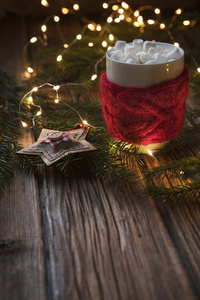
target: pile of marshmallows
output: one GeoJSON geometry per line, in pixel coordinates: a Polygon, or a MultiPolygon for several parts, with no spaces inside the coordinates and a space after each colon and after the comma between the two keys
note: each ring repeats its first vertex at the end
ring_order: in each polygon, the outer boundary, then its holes
{"type": "Polygon", "coordinates": [[[141,39],[136,39],[131,43],[126,43],[125,41],[119,40],[116,42],[114,47],[110,50],[109,55],[111,59],[131,64],[156,64],[165,63],[173,61],[177,59],[182,55],[178,47],[171,45],[170,49],[165,47],[160,43],[148,41],[144,41],[141,39]]]}

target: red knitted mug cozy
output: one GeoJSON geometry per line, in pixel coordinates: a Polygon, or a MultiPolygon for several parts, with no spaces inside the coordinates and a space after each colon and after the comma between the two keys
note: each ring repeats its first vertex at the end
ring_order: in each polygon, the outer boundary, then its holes
{"type": "Polygon", "coordinates": [[[188,68],[184,65],[184,71],[178,78],[171,80],[146,88],[129,88],[117,85],[110,82],[107,79],[106,73],[102,74],[101,79],[101,91],[103,112],[108,131],[113,138],[131,143],[148,145],[154,143],[161,143],[172,139],[178,136],[184,123],[184,117],[186,108],[185,103],[187,95],[187,91],[189,82],[189,73],[188,68]]]}

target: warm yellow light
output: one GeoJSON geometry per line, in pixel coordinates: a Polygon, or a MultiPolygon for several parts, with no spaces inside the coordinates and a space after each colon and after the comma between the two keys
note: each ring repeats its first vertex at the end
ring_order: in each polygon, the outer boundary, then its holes
{"type": "Polygon", "coordinates": [[[139,10],[137,10],[134,12],[134,16],[137,17],[138,17],[140,13],[139,10]]]}
{"type": "Polygon", "coordinates": [[[96,30],[95,29],[95,25],[91,23],[89,24],[88,25],[88,29],[90,29],[92,31],[96,30]]]}
{"type": "Polygon", "coordinates": [[[32,90],[32,92],[37,92],[38,90],[37,86],[36,88],[35,86],[32,90]]]}
{"type": "Polygon", "coordinates": [[[115,18],[114,21],[115,23],[119,23],[120,22],[120,18],[115,18]]]}
{"type": "Polygon", "coordinates": [[[68,14],[69,13],[69,9],[65,7],[62,8],[62,13],[64,14],[68,14]]]}
{"type": "Polygon", "coordinates": [[[55,22],[59,22],[60,20],[61,19],[57,16],[54,16],[54,20],[55,22]]]}
{"type": "Polygon", "coordinates": [[[126,17],[126,21],[130,23],[132,20],[132,18],[130,17],[126,17]]]}
{"type": "Polygon", "coordinates": [[[119,8],[118,11],[119,14],[123,14],[124,13],[124,9],[123,8],[119,8]]]}
{"type": "Polygon", "coordinates": [[[181,8],[179,8],[174,12],[178,15],[180,15],[182,12],[181,8]]]}
{"type": "Polygon", "coordinates": [[[91,80],[94,81],[97,77],[96,73],[95,75],[94,73],[91,77],[91,80]]]}
{"type": "Polygon", "coordinates": [[[128,9],[129,7],[129,6],[126,2],[122,2],[121,5],[124,9],[128,9]]]}
{"type": "Polygon", "coordinates": [[[119,6],[117,5],[113,5],[112,8],[113,11],[117,11],[119,8],[119,6]]]}
{"type": "Polygon", "coordinates": [[[104,2],[102,5],[103,8],[106,9],[108,8],[108,4],[104,2]]]}
{"type": "Polygon", "coordinates": [[[108,50],[112,48],[110,45],[107,49],[108,50]]]}
{"type": "Polygon", "coordinates": [[[166,27],[164,23],[161,23],[160,25],[160,29],[164,29],[166,27]]]}
{"type": "Polygon", "coordinates": [[[143,18],[140,14],[140,16],[138,16],[137,20],[139,23],[143,22],[143,18]]]}
{"type": "Polygon", "coordinates": [[[35,43],[37,41],[37,37],[32,37],[30,40],[31,43],[35,43]]]}
{"type": "Polygon", "coordinates": [[[69,46],[69,45],[65,43],[63,46],[66,50],[69,46]]]}
{"type": "Polygon", "coordinates": [[[160,9],[159,8],[155,8],[154,12],[156,13],[154,14],[160,14],[160,9]]]}
{"type": "Polygon", "coordinates": [[[103,47],[107,47],[107,42],[105,41],[103,41],[102,44],[103,47]]]}
{"type": "Polygon", "coordinates": [[[111,23],[113,20],[113,18],[111,16],[107,18],[107,23],[111,23]]]}
{"type": "Polygon", "coordinates": [[[48,1],[46,0],[41,0],[41,4],[46,7],[50,6],[49,5],[48,1]]]}
{"type": "Polygon", "coordinates": [[[27,70],[29,73],[33,73],[34,72],[33,68],[29,67],[28,66],[27,70]]]}
{"type": "Polygon", "coordinates": [[[183,23],[184,26],[189,26],[190,25],[190,21],[188,20],[184,20],[183,23]]]}
{"type": "Polygon", "coordinates": [[[57,85],[53,87],[53,90],[57,91],[61,88],[59,87],[61,86],[57,85]]]}
{"type": "Polygon", "coordinates": [[[83,120],[83,124],[88,125],[89,125],[87,121],[85,120],[83,120]]]}
{"type": "Polygon", "coordinates": [[[97,32],[98,31],[101,31],[102,28],[101,25],[98,24],[96,27],[97,32]]]}
{"type": "Polygon", "coordinates": [[[119,19],[122,20],[126,19],[125,18],[125,17],[122,13],[120,16],[119,14],[119,19]]]}
{"type": "Polygon", "coordinates": [[[140,27],[140,23],[139,23],[136,21],[132,24],[136,27],[140,27]]]}
{"type": "Polygon", "coordinates": [[[79,4],[74,4],[73,7],[74,10],[79,10],[79,4]]]}
{"type": "Polygon", "coordinates": [[[153,155],[152,151],[148,149],[147,151],[150,156],[154,156],[153,155]]]}
{"type": "Polygon", "coordinates": [[[79,33],[76,37],[77,40],[81,40],[82,39],[82,35],[80,34],[79,33]]]}
{"type": "Polygon", "coordinates": [[[59,103],[59,99],[55,99],[54,101],[55,103],[59,103]]]}
{"type": "Polygon", "coordinates": [[[62,55],[58,55],[57,58],[58,63],[59,62],[62,61],[62,55]]]}
{"type": "Polygon", "coordinates": [[[89,47],[93,47],[94,46],[93,42],[89,42],[88,45],[89,47]]]}
{"type": "Polygon", "coordinates": [[[28,99],[29,102],[33,102],[33,97],[31,96],[29,96],[28,99]]]}
{"type": "Polygon", "coordinates": [[[114,35],[113,34],[109,34],[109,40],[112,41],[114,40],[114,35]]]}
{"type": "Polygon", "coordinates": [[[154,20],[150,19],[148,21],[147,19],[147,23],[150,25],[152,25],[156,22],[154,20]]]}
{"type": "Polygon", "coordinates": [[[39,111],[36,113],[36,116],[40,116],[42,113],[43,112],[39,111]]]}
{"type": "Polygon", "coordinates": [[[41,27],[41,31],[44,32],[46,32],[47,28],[47,26],[46,25],[42,25],[41,27]]]}
{"type": "Polygon", "coordinates": [[[176,42],[175,41],[174,46],[179,47],[179,43],[176,42]]]}
{"type": "Polygon", "coordinates": [[[200,73],[200,67],[198,67],[197,70],[198,73],[200,73]]]}
{"type": "Polygon", "coordinates": [[[26,123],[22,121],[21,122],[23,127],[27,127],[27,123],[26,123]]]}

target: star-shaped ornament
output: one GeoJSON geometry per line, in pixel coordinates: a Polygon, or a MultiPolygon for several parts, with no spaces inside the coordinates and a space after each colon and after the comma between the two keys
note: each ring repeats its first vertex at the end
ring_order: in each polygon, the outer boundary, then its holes
{"type": "Polygon", "coordinates": [[[81,124],[76,124],[70,131],[64,132],[46,129],[43,128],[37,141],[31,145],[18,151],[17,154],[32,155],[39,155],[46,164],[48,166],[59,160],[64,157],[71,153],[75,153],[87,151],[96,150],[96,148],[89,143],[85,139],[90,129],[90,128],[81,124]]]}

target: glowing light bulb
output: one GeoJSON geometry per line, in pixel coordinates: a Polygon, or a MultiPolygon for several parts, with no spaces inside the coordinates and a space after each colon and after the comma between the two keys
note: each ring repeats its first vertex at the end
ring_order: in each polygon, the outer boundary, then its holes
{"type": "Polygon", "coordinates": [[[134,16],[137,17],[138,17],[140,13],[139,10],[137,10],[134,12],[134,16]]]}
{"type": "Polygon", "coordinates": [[[147,19],[147,23],[150,25],[152,25],[156,22],[154,20],[150,19],[148,21],[147,19]]]}
{"type": "Polygon", "coordinates": [[[32,37],[30,40],[31,43],[33,43],[37,42],[37,37],[32,37]]]}
{"type": "Polygon", "coordinates": [[[139,23],[136,21],[132,24],[136,27],[140,27],[140,23],[139,23]]]}
{"type": "Polygon", "coordinates": [[[54,16],[54,20],[55,22],[59,22],[60,20],[61,19],[57,16],[54,16]]]}
{"type": "Polygon", "coordinates": [[[105,41],[103,41],[102,44],[103,47],[107,47],[107,42],[105,41]]]}
{"type": "Polygon", "coordinates": [[[54,101],[55,103],[59,103],[59,99],[55,99],[54,101]]]}
{"type": "Polygon", "coordinates": [[[181,8],[179,8],[174,12],[178,15],[180,15],[182,12],[181,8]]]}
{"type": "Polygon", "coordinates": [[[119,8],[119,6],[117,5],[113,5],[112,8],[113,11],[117,11],[119,8]]]}
{"type": "Polygon", "coordinates": [[[82,35],[80,34],[79,33],[76,37],[77,40],[81,40],[82,39],[82,35]]]}
{"type": "Polygon", "coordinates": [[[59,62],[62,61],[62,55],[58,55],[57,58],[58,63],[59,62]]]}
{"type": "Polygon", "coordinates": [[[103,8],[106,9],[108,8],[108,4],[104,2],[102,5],[103,8]]]}
{"type": "Polygon", "coordinates": [[[48,1],[46,0],[41,0],[41,4],[46,7],[50,6],[49,5],[48,1]]]}
{"type": "Polygon", "coordinates": [[[27,127],[27,123],[22,121],[21,122],[23,127],[27,127]]]}
{"type": "Polygon", "coordinates": [[[111,23],[113,20],[113,18],[111,16],[107,18],[107,23],[111,23]]]}
{"type": "Polygon", "coordinates": [[[96,29],[97,31],[101,31],[102,28],[100,24],[99,23],[96,27],[96,29]]]}
{"type": "Polygon", "coordinates": [[[119,8],[118,11],[119,14],[123,14],[124,13],[124,9],[123,8],[119,8]]]}
{"type": "Polygon", "coordinates": [[[31,96],[29,96],[28,99],[29,102],[33,102],[33,97],[31,96]]]}
{"type": "Polygon", "coordinates": [[[176,42],[175,41],[174,46],[179,47],[179,43],[176,42]]]}
{"type": "Polygon", "coordinates": [[[42,113],[43,112],[39,111],[36,113],[36,116],[40,116],[42,113]]]}
{"type": "Polygon", "coordinates": [[[32,92],[37,92],[38,90],[37,86],[36,88],[35,86],[32,90],[32,92]]]}
{"type": "Polygon", "coordinates": [[[69,46],[69,45],[65,43],[63,46],[66,50],[69,46]]]}
{"type": "Polygon", "coordinates": [[[200,73],[200,67],[198,67],[197,70],[198,73],[200,73]]]}
{"type": "Polygon", "coordinates": [[[130,17],[126,17],[126,21],[129,23],[132,22],[132,18],[130,17]]]}
{"type": "Polygon", "coordinates": [[[139,17],[138,15],[137,21],[140,23],[144,22],[143,21],[143,17],[140,15],[139,17]]]}
{"type": "Polygon", "coordinates": [[[120,16],[119,14],[119,19],[122,20],[126,19],[125,18],[125,17],[122,13],[120,16]]]}
{"type": "Polygon", "coordinates": [[[47,28],[47,26],[46,25],[42,25],[41,27],[41,31],[44,32],[46,32],[47,28]]]}
{"type": "Polygon", "coordinates": [[[88,24],[88,29],[90,29],[92,31],[96,30],[95,29],[95,25],[91,23],[92,24],[88,24]]]}
{"type": "Polygon", "coordinates": [[[161,23],[160,25],[160,29],[164,29],[166,27],[164,23],[161,23]]]}
{"type": "Polygon", "coordinates": [[[154,14],[160,14],[160,9],[159,8],[155,8],[154,12],[156,13],[154,14]]]}
{"type": "Polygon", "coordinates": [[[119,18],[115,18],[114,21],[115,23],[119,23],[120,22],[120,18],[118,17],[119,18]]]}
{"type": "Polygon", "coordinates": [[[129,6],[126,2],[122,2],[121,5],[124,9],[128,9],[129,7],[129,6]]]}
{"type": "Polygon", "coordinates": [[[66,15],[67,14],[69,13],[69,9],[65,7],[62,8],[62,13],[66,15]]]}
{"type": "Polygon", "coordinates": [[[188,20],[184,20],[183,23],[184,26],[189,26],[190,25],[190,21],[188,20]]]}
{"type": "Polygon", "coordinates": [[[112,41],[114,40],[114,35],[113,34],[109,34],[109,40],[112,41]]]}
{"type": "Polygon", "coordinates": [[[27,70],[29,73],[33,73],[34,72],[33,68],[29,67],[28,66],[27,70]]]}
{"type": "Polygon", "coordinates": [[[154,156],[153,155],[152,151],[148,149],[148,151],[147,151],[150,156],[154,156]]]}
{"type": "Polygon", "coordinates": [[[79,4],[74,4],[73,7],[74,10],[79,10],[79,4]]]}
{"type": "Polygon", "coordinates": [[[89,42],[88,45],[89,47],[93,47],[94,46],[93,42],[89,42]]]}
{"type": "Polygon", "coordinates": [[[53,87],[53,90],[57,91],[61,88],[59,87],[61,86],[57,85],[53,87]]]}
{"type": "Polygon", "coordinates": [[[95,75],[94,73],[91,77],[91,80],[94,81],[97,77],[96,73],[95,75]]]}
{"type": "Polygon", "coordinates": [[[89,125],[87,121],[85,120],[83,120],[83,124],[88,125],[89,125]]]}

